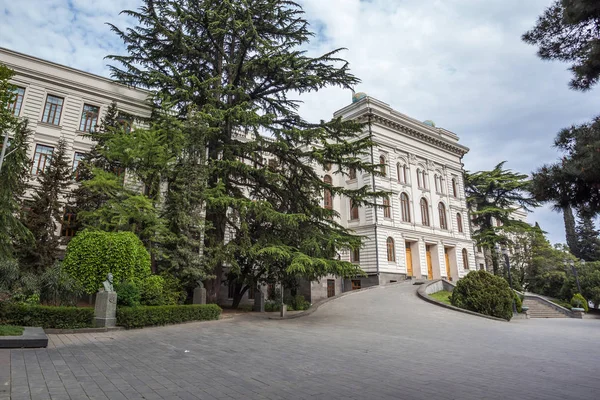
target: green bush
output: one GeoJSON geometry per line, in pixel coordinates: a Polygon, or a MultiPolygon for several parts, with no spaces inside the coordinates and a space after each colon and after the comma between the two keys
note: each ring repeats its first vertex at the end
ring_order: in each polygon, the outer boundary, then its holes
{"type": "Polygon", "coordinates": [[[127,281],[115,285],[115,290],[117,294],[117,303],[119,306],[134,307],[140,305],[141,293],[138,284],[132,281],[127,281]]]}
{"type": "Polygon", "coordinates": [[[305,300],[304,296],[300,295],[295,295],[297,296],[294,296],[288,307],[290,306],[294,309],[292,310],[301,311],[306,310],[310,307],[310,303],[309,302],[305,300]]]}
{"type": "Polygon", "coordinates": [[[0,302],[0,324],[4,324],[24,326],[29,326],[60,329],[72,329],[93,327],[94,317],[94,309],[87,307],[65,307],[43,306],[37,305],[33,306],[4,302],[0,302]]]}
{"type": "Polygon", "coordinates": [[[140,304],[147,306],[157,306],[164,305],[163,289],[164,285],[164,280],[161,276],[157,275],[151,275],[143,279],[140,283],[140,287],[141,297],[140,304]]]}
{"type": "Polygon", "coordinates": [[[516,292],[512,292],[514,293],[514,299],[516,306],[517,312],[520,313],[522,312],[522,300],[520,294],[519,296],[516,292]]]}
{"type": "Polygon", "coordinates": [[[579,308],[583,308],[586,313],[589,311],[589,308],[587,300],[579,293],[576,293],[572,298],[570,304],[574,307],[579,308]]]}
{"type": "Polygon", "coordinates": [[[458,307],[475,312],[508,320],[512,319],[512,304],[513,294],[506,280],[482,270],[470,272],[466,277],[458,281],[452,293],[451,300],[451,304],[458,307]]]}
{"type": "Polygon", "coordinates": [[[134,280],[141,280],[150,274],[150,255],[138,237],[131,232],[109,232],[85,230],[76,235],[68,244],[63,265],[66,271],[78,282],[82,285],[86,293],[91,294],[95,293],[102,287],[102,283],[110,271],[113,275],[115,282],[134,280]]]}
{"type": "Polygon", "coordinates": [[[214,320],[219,319],[222,309],[214,304],[207,304],[205,305],[177,305],[155,306],[123,307],[117,308],[117,325],[122,326],[128,329],[149,326],[162,325],[180,323],[188,321],[214,320]]]}
{"type": "Polygon", "coordinates": [[[79,283],[75,280],[65,271],[60,262],[56,262],[52,267],[45,270],[40,279],[40,298],[42,303],[55,306],[75,306],[78,300],[84,293],[83,289],[79,283]]]}
{"type": "Polygon", "coordinates": [[[187,292],[180,281],[172,275],[164,273],[160,275],[164,280],[163,290],[164,302],[165,305],[174,305],[183,304],[187,298],[187,292]]]}

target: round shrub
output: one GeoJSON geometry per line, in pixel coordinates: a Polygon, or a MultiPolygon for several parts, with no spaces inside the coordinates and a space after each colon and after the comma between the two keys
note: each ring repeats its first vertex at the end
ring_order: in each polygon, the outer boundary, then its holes
{"type": "Polygon", "coordinates": [[[140,289],[138,284],[132,281],[127,281],[115,285],[115,290],[117,293],[117,303],[119,306],[134,307],[140,305],[141,297],[140,289]]]}
{"type": "Polygon", "coordinates": [[[517,312],[520,313],[522,312],[522,300],[520,296],[516,292],[512,292],[514,293],[514,299],[516,306],[517,312]]]}
{"type": "Polygon", "coordinates": [[[457,282],[451,296],[451,304],[457,307],[483,314],[509,320],[512,318],[512,308],[513,294],[506,280],[482,270],[471,272],[465,277],[457,282]]]}
{"type": "Polygon", "coordinates": [[[150,275],[140,282],[141,288],[141,304],[147,306],[158,306],[164,304],[164,298],[163,294],[164,280],[161,276],[157,275],[150,275]]]}
{"type": "Polygon", "coordinates": [[[589,311],[589,308],[587,300],[579,293],[577,293],[572,297],[571,302],[571,306],[574,307],[579,308],[583,308],[586,313],[589,311]]]}
{"type": "Polygon", "coordinates": [[[114,282],[119,282],[133,280],[142,280],[151,273],[150,266],[150,256],[140,239],[131,232],[111,232],[84,230],[76,235],[68,244],[63,265],[68,274],[81,284],[87,294],[92,294],[98,291],[109,272],[113,274],[114,282]]]}

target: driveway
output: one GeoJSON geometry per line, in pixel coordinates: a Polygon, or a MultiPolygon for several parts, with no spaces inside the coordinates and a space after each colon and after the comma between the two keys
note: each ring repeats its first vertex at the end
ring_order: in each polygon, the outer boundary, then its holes
{"type": "MultiPolygon", "coordinates": [[[[600,351],[596,343],[600,335],[600,321],[564,319],[544,320],[522,320],[505,323],[454,312],[425,302],[416,297],[416,287],[405,283],[354,293],[326,304],[310,316],[284,321],[270,320],[256,314],[225,320],[147,329],[96,334],[50,335],[51,344],[47,350],[10,350],[11,399],[380,399],[593,399],[600,393],[600,351]]],[[[0,361],[10,358],[0,351],[0,361]]]]}

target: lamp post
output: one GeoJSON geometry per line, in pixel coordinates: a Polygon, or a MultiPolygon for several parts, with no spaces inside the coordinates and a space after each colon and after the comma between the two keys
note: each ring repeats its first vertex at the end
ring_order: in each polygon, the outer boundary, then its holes
{"type": "MultiPolygon", "coordinates": [[[[570,260],[569,263],[573,274],[575,278],[578,290],[578,293],[582,294],[581,293],[581,289],[579,280],[577,270],[575,267],[575,264],[573,260],[570,260]]],[[[581,260],[582,263],[585,263],[585,260],[581,260]]]]}
{"type": "MultiPolygon", "coordinates": [[[[505,265],[508,271],[509,286],[511,290],[512,299],[513,313],[517,315],[516,301],[515,303],[512,281],[511,269],[510,267],[509,254],[508,249],[504,246],[502,246],[501,251],[505,261],[505,265]]],[[[497,244],[496,249],[500,248],[497,244]]]]}

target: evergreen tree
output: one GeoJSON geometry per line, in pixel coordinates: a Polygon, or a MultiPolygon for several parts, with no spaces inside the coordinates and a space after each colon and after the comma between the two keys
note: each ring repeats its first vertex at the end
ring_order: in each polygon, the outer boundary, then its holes
{"type": "Polygon", "coordinates": [[[366,188],[351,190],[324,183],[315,169],[316,165],[337,165],[335,173],[346,174],[350,166],[360,171],[375,172],[378,168],[366,161],[373,142],[360,123],[336,119],[329,122],[309,123],[297,113],[299,101],[293,98],[293,94],[312,92],[330,86],[350,88],[360,81],[349,73],[348,63],[338,57],[340,48],[317,58],[309,57],[303,50],[313,35],[299,5],[293,1],[255,0],[236,2],[209,0],[145,0],[141,10],[123,12],[138,21],[138,26],[123,31],[112,25],[125,44],[129,55],[108,57],[121,65],[111,67],[114,77],[125,84],[156,90],[162,95],[158,99],[167,99],[175,104],[183,119],[193,107],[206,125],[207,160],[207,181],[203,195],[207,227],[204,236],[204,259],[217,277],[207,285],[210,301],[217,301],[225,264],[234,265],[239,254],[269,255],[280,260],[286,272],[311,277],[334,273],[345,276],[360,274],[361,270],[352,264],[335,259],[335,250],[356,246],[357,238],[334,221],[335,212],[321,207],[323,190],[327,188],[333,195],[346,196],[359,205],[372,204],[374,195],[366,188]],[[282,233],[289,234],[293,226],[306,230],[274,243],[270,239],[254,244],[244,240],[226,240],[227,232],[237,232],[250,211],[262,217],[266,225],[283,226],[282,233]],[[272,170],[265,167],[265,158],[280,167],[272,170]]]}
{"type": "Polygon", "coordinates": [[[63,218],[64,209],[61,203],[71,184],[73,173],[70,162],[66,154],[66,141],[61,138],[45,170],[39,173],[34,191],[30,209],[25,215],[24,222],[27,228],[32,232],[35,242],[34,246],[21,246],[20,255],[24,265],[39,273],[44,269],[52,266],[58,257],[60,234],[57,234],[57,229],[63,218]]]}
{"type": "Polygon", "coordinates": [[[530,31],[523,35],[523,40],[530,44],[539,46],[538,55],[543,59],[566,61],[572,63],[571,70],[574,76],[570,84],[572,88],[580,90],[587,90],[597,83],[600,76],[600,4],[595,0],[555,0],[538,20],[536,26],[530,31]]]}
{"type": "Polygon", "coordinates": [[[522,233],[532,229],[528,224],[514,218],[512,213],[520,208],[528,211],[538,206],[537,202],[529,193],[530,183],[527,179],[527,175],[517,173],[504,169],[504,161],[490,171],[481,171],[474,173],[465,172],[465,190],[474,228],[473,237],[479,246],[484,247],[491,256],[494,274],[499,274],[499,260],[494,248],[496,244],[508,245],[513,244],[509,237],[509,233],[522,233]]]}
{"type": "Polygon", "coordinates": [[[600,261],[600,233],[595,227],[593,217],[583,212],[579,212],[579,218],[578,225],[576,229],[578,245],[577,252],[573,254],[577,257],[589,262],[590,261],[600,261]]]}
{"type": "Polygon", "coordinates": [[[25,191],[27,181],[29,176],[30,160],[27,154],[31,133],[27,126],[27,120],[20,120],[14,116],[9,106],[13,103],[15,87],[9,83],[9,79],[13,76],[14,72],[5,66],[0,64],[0,148],[3,146],[5,135],[12,135],[7,149],[4,149],[4,158],[0,172],[0,259],[12,258],[15,254],[14,242],[31,240],[31,234],[18,217],[22,207],[22,197],[25,191]]]}

